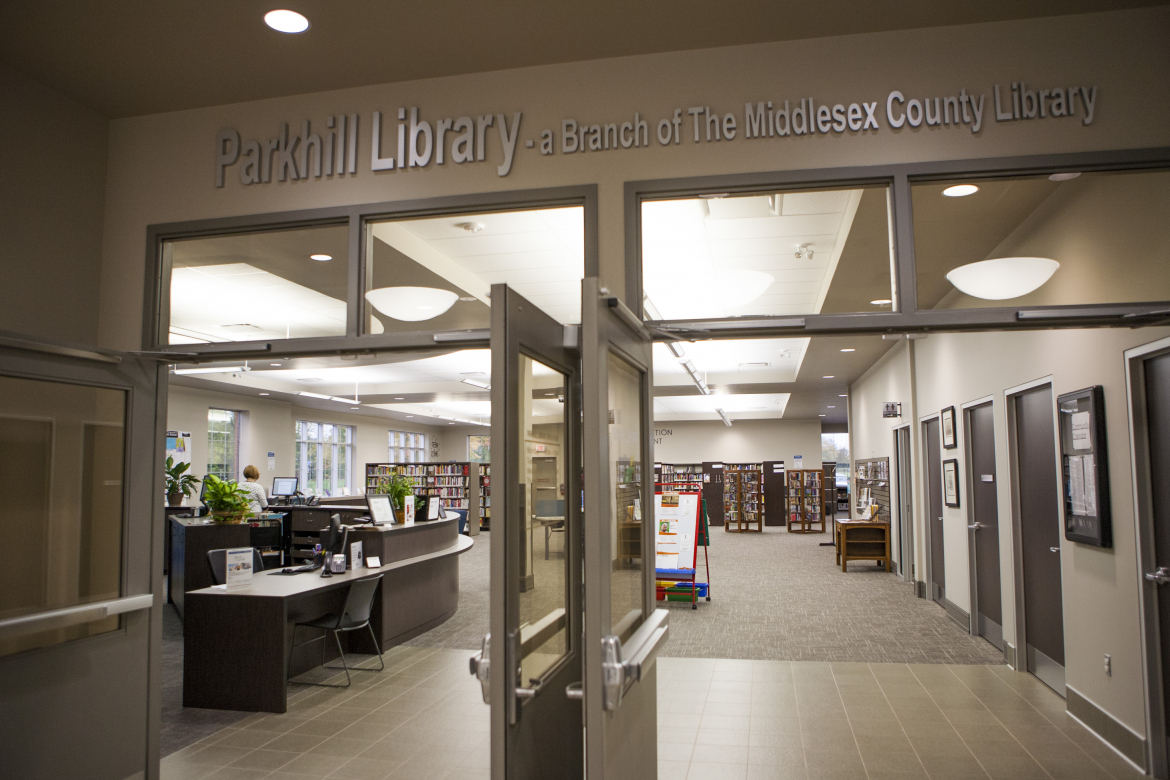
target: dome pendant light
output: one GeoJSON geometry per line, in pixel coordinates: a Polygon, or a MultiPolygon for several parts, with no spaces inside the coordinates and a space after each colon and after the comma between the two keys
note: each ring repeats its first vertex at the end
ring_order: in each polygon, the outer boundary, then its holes
{"type": "Polygon", "coordinates": [[[368,291],[365,295],[368,302],[381,313],[399,321],[421,321],[434,318],[446,313],[458,299],[458,294],[452,291],[433,288],[417,287],[386,287],[368,291]]]}
{"type": "Polygon", "coordinates": [[[271,28],[279,32],[290,34],[302,33],[309,28],[309,21],[305,16],[297,12],[285,9],[279,9],[268,12],[264,17],[265,23],[271,28]]]}
{"type": "Polygon", "coordinates": [[[1009,257],[986,260],[957,267],[946,275],[948,280],[962,292],[973,297],[988,300],[1004,300],[1016,298],[1029,294],[1045,284],[1059,268],[1059,263],[1053,259],[1033,257],[1009,257]]]}

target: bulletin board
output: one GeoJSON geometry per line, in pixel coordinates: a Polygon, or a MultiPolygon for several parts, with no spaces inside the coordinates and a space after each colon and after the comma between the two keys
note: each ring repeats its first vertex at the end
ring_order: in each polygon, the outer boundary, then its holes
{"type": "Polygon", "coordinates": [[[695,569],[697,549],[700,493],[680,493],[668,492],[655,494],[656,569],[662,570],[695,569]]]}
{"type": "Polygon", "coordinates": [[[1102,386],[1095,386],[1061,395],[1058,399],[1062,477],[1062,495],[1065,511],[1065,538],[1071,541],[1104,548],[1112,548],[1111,518],[1103,393],[1102,386]]]}
{"type": "Polygon", "coordinates": [[[190,463],[192,459],[191,454],[191,432],[175,431],[167,431],[166,440],[166,455],[173,458],[173,463],[190,463]]]}

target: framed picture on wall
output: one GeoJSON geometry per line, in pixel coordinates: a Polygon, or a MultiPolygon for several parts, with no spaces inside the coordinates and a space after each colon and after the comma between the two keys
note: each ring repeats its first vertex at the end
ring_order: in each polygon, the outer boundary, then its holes
{"type": "Polygon", "coordinates": [[[955,417],[955,408],[952,406],[943,409],[941,414],[943,446],[947,449],[957,448],[955,417]]]}
{"type": "Polygon", "coordinates": [[[958,470],[958,463],[956,459],[943,460],[944,502],[946,506],[956,508],[960,506],[958,470]]]}

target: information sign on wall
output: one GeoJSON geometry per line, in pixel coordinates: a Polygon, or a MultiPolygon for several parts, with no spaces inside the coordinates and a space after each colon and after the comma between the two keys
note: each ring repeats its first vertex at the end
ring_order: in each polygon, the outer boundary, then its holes
{"type": "Polygon", "coordinates": [[[1065,538],[1071,541],[1107,548],[1112,547],[1112,541],[1103,391],[1100,385],[1059,396],[1062,493],[1065,510],[1065,538]]]}

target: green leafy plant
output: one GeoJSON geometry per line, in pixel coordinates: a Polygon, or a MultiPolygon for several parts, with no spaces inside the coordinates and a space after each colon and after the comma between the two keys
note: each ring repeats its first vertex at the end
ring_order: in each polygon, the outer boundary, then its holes
{"type": "Polygon", "coordinates": [[[191,496],[194,491],[194,485],[201,481],[193,475],[185,473],[192,465],[188,462],[174,463],[173,456],[168,456],[165,463],[166,481],[166,496],[171,497],[191,496]]]}
{"type": "Polygon", "coordinates": [[[208,507],[215,522],[222,524],[233,524],[238,523],[253,514],[250,509],[251,494],[244,490],[234,481],[223,481],[213,475],[208,474],[205,479],[207,488],[202,498],[208,507]]]}
{"type": "Polygon", "coordinates": [[[382,488],[385,493],[390,496],[391,502],[395,509],[400,510],[404,508],[404,499],[413,493],[414,483],[413,479],[404,475],[398,474],[394,474],[382,482],[382,488]]]}

